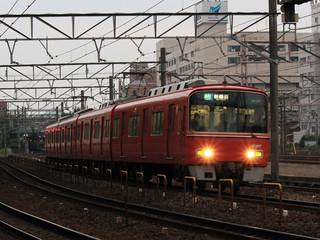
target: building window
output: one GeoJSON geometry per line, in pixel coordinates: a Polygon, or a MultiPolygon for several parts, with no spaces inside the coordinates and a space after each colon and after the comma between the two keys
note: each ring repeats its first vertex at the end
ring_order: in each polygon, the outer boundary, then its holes
{"type": "Polygon", "coordinates": [[[315,126],[312,126],[312,132],[315,132],[316,129],[315,126]]]}
{"type": "Polygon", "coordinates": [[[132,115],[134,116],[130,116],[129,121],[129,136],[132,137],[137,137],[139,134],[139,124],[140,116],[138,115],[132,115]]]}
{"type": "Polygon", "coordinates": [[[120,120],[121,119],[118,118],[114,119],[113,133],[113,137],[116,138],[120,137],[119,136],[119,132],[120,120]]]}
{"type": "Polygon", "coordinates": [[[278,51],[286,51],[285,45],[278,45],[278,51]]]}
{"type": "Polygon", "coordinates": [[[228,60],[228,64],[235,64],[240,63],[240,57],[229,57],[228,60]]]}
{"type": "Polygon", "coordinates": [[[253,56],[249,56],[248,60],[251,61],[262,61],[267,60],[265,58],[260,56],[254,55],[253,56]]]}
{"type": "MultiPolygon", "coordinates": [[[[255,50],[261,52],[263,52],[265,49],[265,45],[252,45],[251,47],[255,50]]],[[[252,52],[254,50],[249,49],[249,52],[252,52]]]]}
{"type": "Polygon", "coordinates": [[[290,56],[290,61],[294,62],[298,62],[299,60],[298,56],[292,56],[291,58],[290,56]]]}
{"type": "Polygon", "coordinates": [[[228,52],[240,52],[240,45],[231,45],[229,46],[228,47],[228,52]]]}
{"type": "Polygon", "coordinates": [[[95,121],[94,128],[94,137],[95,139],[99,139],[100,135],[100,121],[95,121]]]}
{"type": "Polygon", "coordinates": [[[289,48],[291,52],[297,51],[300,49],[295,45],[290,44],[290,47],[289,48]]]}
{"type": "Polygon", "coordinates": [[[108,120],[110,119],[106,120],[105,135],[106,138],[109,138],[110,136],[110,120],[108,120]]]}
{"type": "Polygon", "coordinates": [[[302,123],[301,127],[303,131],[304,130],[307,130],[307,124],[306,123],[302,123]]]}
{"type": "Polygon", "coordinates": [[[87,140],[89,139],[89,123],[87,123],[85,124],[84,139],[87,140]]]}
{"type": "Polygon", "coordinates": [[[158,111],[160,112],[156,112],[152,113],[152,132],[151,130],[152,135],[162,135],[163,133],[163,128],[164,116],[164,112],[162,111],[158,111]]]}

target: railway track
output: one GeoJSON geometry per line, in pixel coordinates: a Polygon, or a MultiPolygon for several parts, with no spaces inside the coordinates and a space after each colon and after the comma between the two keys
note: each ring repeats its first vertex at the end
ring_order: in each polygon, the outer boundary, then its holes
{"type": "MultiPolygon", "coordinates": [[[[175,212],[152,208],[110,199],[88,194],[70,189],[59,186],[40,179],[12,166],[9,167],[33,180],[44,185],[43,187],[32,185],[41,191],[51,195],[53,194],[64,199],[74,202],[81,203],[101,209],[112,209],[116,211],[120,211],[124,213],[155,220],[156,221],[166,222],[171,225],[173,224],[177,226],[190,229],[191,228],[198,230],[202,232],[210,233],[214,232],[228,236],[228,238],[245,239],[293,239],[316,239],[311,237],[276,231],[236,224],[204,218],[192,216],[175,212]],[[55,191],[47,190],[54,187],[55,191]]],[[[23,182],[24,181],[18,178],[17,179],[23,182]]],[[[9,175],[10,171],[6,170],[9,175]]],[[[12,173],[11,176],[15,177],[12,173]]]]}
{"type": "MultiPolygon", "coordinates": [[[[50,232],[50,237],[57,237],[62,236],[65,238],[73,239],[92,240],[97,240],[97,238],[93,237],[71,229],[65,227],[40,218],[14,208],[1,202],[0,203],[0,211],[4,212],[12,217],[18,219],[15,221],[24,221],[29,227],[32,222],[33,227],[37,229],[42,228],[39,230],[34,230],[37,232],[50,232]]],[[[36,236],[2,221],[0,221],[1,228],[19,238],[28,239],[41,239],[36,236]]]]}
{"type": "MultiPolygon", "coordinates": [[[[309,177],[291,176],[280,175],[279,178],[279,182],[283,185],[287,187],[291,186],[300,187],[304,187],[307,191],[309,187],[310,192],[311,191],[319,191],[320,189],[320,178],[309,177]]],[[[264,179],[265,182],[270,182],[271,180],[271,175],[269,174],[265,174],[264,179]]]]}
{"type": "Polygon", "coordinates": [[[42,238],[38,238],[38,237],[27,232],[23,230],[13,226],[6,222],[1,220],[0,223],[0,231],[1,229],[3,233],[2,238],[5,239],[9,240],[12,239],[17,239],[34,240],[39,240],[42,238]]]}
{"type": "MultiPolygon", "coordinates": [[[[296,155],[280,155],[279,157],[279,161],[283,163],[290,163],[307,164],[320,164],[320,156],[296,155]]],[[[269,161],[270,163],[270,160],[269,161]]]]}

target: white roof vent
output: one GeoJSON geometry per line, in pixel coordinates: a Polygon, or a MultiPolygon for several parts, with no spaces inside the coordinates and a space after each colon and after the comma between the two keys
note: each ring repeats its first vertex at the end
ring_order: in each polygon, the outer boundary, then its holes
{"type": "Polygon", "coordinates": [[[204,79],[197,79],[193,80],[184,81],[176,83],[175,83],[160,87],[157,87],[150,90],[149,95],[150,96],[160,95],[166,93],[172,92],[196,86],[201,85],[218,84],[218,81],[214,80],[204,79]]]}

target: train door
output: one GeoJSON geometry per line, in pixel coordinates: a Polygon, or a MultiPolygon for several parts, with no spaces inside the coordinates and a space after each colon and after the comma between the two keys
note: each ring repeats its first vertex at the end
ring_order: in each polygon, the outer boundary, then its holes
{"type": "Polygon", "coordinates": [[[59,153],[61,156],[62,152],[62,128],[59,129],[60,136],[58,137],[60,137],[59,146],[59,153]]]}
{"type": "Polygon", "coordinates": [[[72,154],[75,155],[76,153],[76,126],[73,126],[72,131],[72,154]]]}
{"type": "Polygon", "coordinates": [[[71,137],[70,135],[71,139],[70,140],[70,155],[72,155],[73,151],[72,147],[73,149],[73,137],[74,133],[73,129],[73,125],[71,125],[70,132],[71,137]]]}
{"type": "Polygon", "coordinates": [[[100,155],[102,158],[103,154],[103,147],[104,133],[105,129],[104,131],[104,125],[105,119],[106,118],[102,117],[101,125],[100,134],[100,155]]]}
{"type": "Polygon", "coordinates": [[[124,153],[124,148],[123,143],[124,145],[124,140],[126,132],[127,118],[127,114],[128,113],[124,112],[122,114],[122,124],[121,128],[120,145],[120,157],[124,157],[125,156],[124,153]]]}
{"type": "Polygon", "coordinates": [[[83,120],[81,123],[81,128],[80,143],[80,154],[82,157],[83,153],[83,120]]]}
{"type": "Polygon", "coordinates": [[[174,104],[170,104],[169,107],[168,125],[167,143],[167,159],[169,160],[173,159],[173,156],[175,144],[175,136],[174,132],[175,128],[175,106],[174,104]]]}
{"type": "Polygon", "coordinates": [[[143,110],[142,128],[141,139],[141,158],[146,158],[146,146],[147,142],[148,124],[149,111],[147,108],[143,110]]]}
{"type": "Polygon", "coordinates": [[[65,125],[64,138],[64,147],[63,145],[64,151],[65,156],[67,153],[67,135],[68,133],[67,128],[65,125]]]}
{"type": "Polygon", "coordinates": [[[89,146],[90,156],[94,155],[92,153],[92,145],[93,131],[93,119],[91,119],[90,124],[90,128],[89,139],[90,137],[89,146]]]}

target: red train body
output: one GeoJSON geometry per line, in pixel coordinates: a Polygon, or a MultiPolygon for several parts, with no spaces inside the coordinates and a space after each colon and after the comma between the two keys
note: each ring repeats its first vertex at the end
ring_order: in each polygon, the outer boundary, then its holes
{"type": "Polygon", "coordinates": [[[266,94],[262,91],[254,88],[236,85],[218,84],[189,87],[176,91],[137,99],[112,105],[96,110],[80,113],[51,125],[46,128],[46,148],[47,156],[50,161],[73,163],[90,167],[112,168],[116,171],[127,170],[133,174],[137,171],[143,171],[147,178],[155,174],[166,174],[169,179],[187,176],[195,176],[198,182],[215,181],[222,178],[232,178],[241,181],[263,181],[264,169],[268,164],[270,134],[269,130],[268,101],[266,94]]]}

